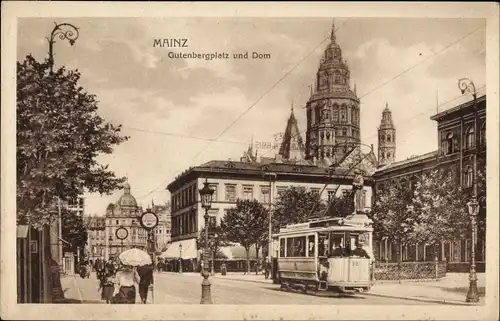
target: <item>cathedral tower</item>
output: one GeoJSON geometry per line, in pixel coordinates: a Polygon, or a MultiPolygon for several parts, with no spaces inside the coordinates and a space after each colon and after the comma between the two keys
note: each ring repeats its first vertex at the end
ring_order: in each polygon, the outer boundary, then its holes
{"type": "Polygon", "coordinates": [[[360,140],[360,114],[359,99],[354,91],[350,87],[350,72],[346,61],[342,60],[342,50],[336,41],[335,28],[333,23],[329,44],[325,51],[323,59],[321,60],[313,90],[306,106],[307,112],[307,124],[305,154],[306,159],[326,160],[331,163],[338,163],[355,147],[360,140]]]}
{"type": "Polygon", "coordinates": [[[379,166],[384,166],[391,163],[395,161],[396,145],[396,130],[393,123],[392,119],[392,115],[386,102],[386,106],[383,111],[380,125],[378,129],[378,160],[379,166]]]}

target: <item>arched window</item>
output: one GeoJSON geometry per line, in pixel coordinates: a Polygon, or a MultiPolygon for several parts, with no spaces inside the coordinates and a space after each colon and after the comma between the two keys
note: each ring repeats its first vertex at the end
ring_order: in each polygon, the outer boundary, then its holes
{"type": "Polygon", "coordinates": [[[338,122],[339,118],[339,114],[338,105],[334,105],[333,110],[333,119],[331,119],[335,122],[338,122]]]}
{"type": "Polygon", "coordinates": [[[383,160],[385,159],[383,151],[381,154],[380,152],[380,159],[383,160]]]}
{"type": "Polygon", "coordinates": [[[391,153],[387,153],[387,159],[390,159],[391,157],[391,153]]]}
{"type": "Polygon", "coordinates": [[[327,140],[330,140],[330,132],[327,132],[326,135],[327,140]]]}
{"type": "Polygon", "coordinates": [[[454,133],[450,132],[446,134],[445,145],[445,155],[453,153],[453,134],[454,133]]]}
{"type": "Polygon", "coordinates": [[[474,139],[474,127],[472,126],[468,128],[467,128],[466,132],[465,147],[468,149],[472,148],[475,146],[474,139]]]}
{"type": "Polygon", "coordinates": [[[387,135],[387,142],[391,142],[391,135],[389,135],[391,134],[387,135]]]}
{"type": "Polygon", "coordinates": [[[347,128],[343,127],[345,128],[342,128],[342,136],[345,136],[343,137],[347,136],[347,128]]]}
{"type": "Polygon", "coordinates": [[[384,134],[380,134],[379,140],[381,141],[379,142],[384,142],[385,138],[384,134]]]}
{"type": "Polygon", "coordinates": [[[326,152],[326,157],[329,158],[330,156],[330,152],[328,149],[326,152]]]}
{"type": "Polygon", "coordinates": [[[472,167],[468,166],[465,170],[464,177],[464,185],[467,187],[471,187],[473,183],[473,171],[472,167]]]}

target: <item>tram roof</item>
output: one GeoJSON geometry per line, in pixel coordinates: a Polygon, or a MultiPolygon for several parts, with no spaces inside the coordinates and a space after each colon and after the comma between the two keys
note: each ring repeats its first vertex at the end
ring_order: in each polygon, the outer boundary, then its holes
{"type": "Polygon", "coordinates": [[[275,236],[311,232],[317,232],[327,230],[352,231],[372,231],[373,229],[371,226],[371,220],[352,220],[347,218],[339,217],[329,217],[327,218],[322,218],[312,219],[307,222],[287,225],[286,227],[280,228],[280,232],[274,235],[275,236]]]}

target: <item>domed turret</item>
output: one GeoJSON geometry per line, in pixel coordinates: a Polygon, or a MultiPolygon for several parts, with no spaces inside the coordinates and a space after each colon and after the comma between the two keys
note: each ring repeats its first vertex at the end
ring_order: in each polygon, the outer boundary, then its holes
{"type": "Polygon", "coordinates": [[[130,190],[130,185],[127,181],[124,186],[124,193],[120,198],[117,203],[117,204],[121,209],[130,208],[137,208],[137,202],[134,196],[131,195],[130,190]]]}

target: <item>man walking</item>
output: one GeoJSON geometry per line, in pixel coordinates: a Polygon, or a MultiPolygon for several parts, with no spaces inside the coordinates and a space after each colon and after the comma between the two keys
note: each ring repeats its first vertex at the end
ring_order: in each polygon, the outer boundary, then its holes
{"type": "Polygon", "coordinates": [[[137,270],[138,274],[140,278],[139,287],[139,293],[141,300],[143,304],[146,304],[149,289],[149,285],[153,285],[153,272],[154,268],[152,264],[148,264],[150,265],[146,265],[138,267],[137,270]]]}

